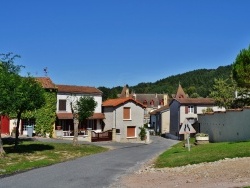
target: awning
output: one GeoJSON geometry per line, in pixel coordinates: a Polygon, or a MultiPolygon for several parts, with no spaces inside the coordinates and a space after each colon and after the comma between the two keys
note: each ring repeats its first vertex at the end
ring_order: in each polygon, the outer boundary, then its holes
{"type": "Polygon", "coordinates": [[[57,118],[60,119],[73,119],[73,114],[71,113],[57,113],[57,118]]]}
{"type": "MultiPolygon", "coordinates": [[[[57,113],[57,118],[60,119],[73,119],[73,114],[71,113],[57,113]]],[[[89,119],[91,120],[96,119],[105,119],[105,115],[102,113],[95,113],[90,117],[86,119],[89,119]]]]}
{"type": "Polygon", "coordinates": [[[102,113],[95,113],[90,117],[87,119],[105,119],[105,115],[102,113]]]}

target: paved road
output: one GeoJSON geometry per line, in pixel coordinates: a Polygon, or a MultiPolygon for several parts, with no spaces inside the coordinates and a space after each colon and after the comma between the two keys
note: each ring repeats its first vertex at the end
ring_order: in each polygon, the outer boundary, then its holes
{"type": "Polygon", "coordinates": [[[152,143],[148,144],[138,143],[135,144],[131,143],[113,143],[111,142],[95,143],[107,147],[113,146],[113,150],[106,152],[81,158],[71,161],[32,170],[22,173],[0,179],[0,187],[7,188],[77,188],[81,187],[88,188],[106,188],[116,181],[123,175],[127,174],[139,169],[142,164],[167,149],[178,141],[163,138],[161,137],[157,137],[151,136],[152,143]]]}

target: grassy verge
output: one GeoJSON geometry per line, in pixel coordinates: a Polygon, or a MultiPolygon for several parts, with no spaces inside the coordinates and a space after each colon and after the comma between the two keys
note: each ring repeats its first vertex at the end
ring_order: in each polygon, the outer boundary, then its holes
{"type": "Polygon", "coordinates": [[[189,150],[182,145],[184,145],[184,141],[177,144],[173,146],[173,147],[162,154],[157,158],[155,165],[157,168],[182,166],[190,164],[196,164],[204,162],[211,162],[226,158],[245,157],[250,157],[250,141],[246,142],[230,142],[216,143],[212,143],[201,145],[194,145],[194,139],[191,139],[192,147],[191,146],[191,151],[187,151],[189,150]]]}
{"type": "Polygon", "coordinates": [[[81,145],[73,147],[71,143],[68,144],[64,143],[47,143],[36,141],[24,141],[19,144],[17,151],[14,148],[14,143],[4,143],[4,149],[6,153],[5,158],[0,158],[0,175],[4,175],[39,167],[46,166],[57,163],[69,160],[102,152],[107,151],[107,149],[101,147],[90,145],[81,145]]]}

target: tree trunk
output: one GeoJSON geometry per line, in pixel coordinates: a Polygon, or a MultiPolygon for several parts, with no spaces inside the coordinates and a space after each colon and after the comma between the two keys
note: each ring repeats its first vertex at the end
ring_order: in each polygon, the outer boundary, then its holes
{"type": "MultiPolygon", "coordinates": [[[[5,152],[3,148],[3,142],[2,142],[1,134],[2,132],[1,132],[1,124],[2,124],[2,122],[0,118],[0,158],[3,157],[5,155],[5,152]]],[[[1,118],[1,117],[0,117],[1,118]]]]}
{"type": "Polygon", "coordinates": [[[73,121],[74,123],[74,131],[73,146],[74,146],[78,145],[78,128],[79,120],[76,118],[75,117],[73,121]]]}
{"type": "Polygon", "coordinates": [[[19,112],[17,116],[17,125],[16,129],[15,142],[15,149],[17,149],[18,143],[19,131],[19,127],[21,119],[21,112],[19,112]]]}

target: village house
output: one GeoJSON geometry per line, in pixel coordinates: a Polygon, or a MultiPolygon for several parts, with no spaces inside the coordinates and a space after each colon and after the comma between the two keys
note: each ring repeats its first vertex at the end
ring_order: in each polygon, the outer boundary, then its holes
{"type": "Polygon", "coordinates": [[[170,108],[170,127],[169,134],[166,135],[169,137],[175,139],[184,139],[183,135],[179,135],[179,131],[184,121],[187,119],[195,129],[197,131],[195,132],[200,132],[200,128],[198,122],[198,114],[202,113],[208,109],[210,109],[215,112],[216,111],[222,111],[226,110],[224,108],[220,108],[217,106],[215,106],[215,102],[214,99],[210,98],[188,98],[187,96],[180,85],[179,85],[176,96],[169,104],[170,108]]]}
{"type": "Polygon", "coordinates": [[[73,116],[70,103],[74,106],[77,100],[81,97],[93,97],[97,104],[93,115],[82,122],[79,122],[79,134],[80,134],[84,135],[88,129],[94,130],[97,132],[101,132],[103,129],[103,120],[105,117],[103,113],[102,112],[102,92],[98,89],[94,87],[81,86],[69,85],[55,85],[58,89],[57,96],[57,108],[56,112],[57,116],[56,123],[56,127],[60,126],[63,131],[63,136],[73,136],[74,127],[73,120],[73,116]]]}
{"type": "Polygon", "coordinates": [[[130,97],[126,97],[124,98],[110,99],[103,102],[102,106],[103,108],[103,112],[105,116],[104,123],[104,131],[107,130],[115,129],[117,134],[113,134],[113,137],[117,137],[112,140],[123,142],[135,142],[139,140],[139,136],[138,135],[140,131],[139,127],[144,127],[143,123],[145,106],[139,102],[130,97]]]}

